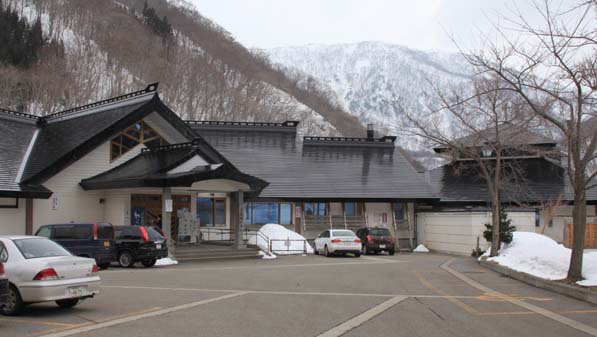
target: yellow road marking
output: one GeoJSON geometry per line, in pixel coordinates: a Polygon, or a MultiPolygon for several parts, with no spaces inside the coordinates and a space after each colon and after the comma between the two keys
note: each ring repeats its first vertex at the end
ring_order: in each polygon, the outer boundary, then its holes
{"type": "Polygon", "coordinates": [[[508,295],[504,295],[493,293],[486,293],[478,297],[478,299],[483,301],[498,302],[504,302],[514,300],[520,300],[525,301],[523,300],[544,301],[551,301],[553,298],[545,297],[532,297],[528,296],[508,295]]]}
{"type": "Polygon", "coordinates": [[[117,315],[101,319],[94,323],[99,323],[109,321],[116,319],[122,318],[134,315],[142,314],[162,309],[162,307],[151,307],[149,308],[148,308],[136,311],[126,313],[121,315],[117,315]]]}
{"type": "Polygon", "coordinates": [[[446,296],[450,296],[450,295],[434,286],[417,271],[415,274],[418,280],[424,285],[435,293],[446,297],[446,299],[459,307],[470,314],[479,316],[480,312],[461,301],[456,298],[446,296]]]}
{"type": "Polygon", "coordinates": [[[57,326],[61,327],[65,327],[69,328],[78,325],[78,324],[63,323],[57,322],[42,321],[38,321],[30,319],[26,319],[0,318],[0,321],[5,321],[21,323],[29,323],[41,325],[57,326]]]}
{"type": "Polygon", "coordinates": [[[92,323],[86,322],[85,323],[77,324],[73,325],[69,327],[64,327],[54,328],[37,332],[33,334],[22,336],[25,337],[32,337],[39,336],[50,333],[65,331],[71,329],[82,327],[90,324],[92,323]]]}

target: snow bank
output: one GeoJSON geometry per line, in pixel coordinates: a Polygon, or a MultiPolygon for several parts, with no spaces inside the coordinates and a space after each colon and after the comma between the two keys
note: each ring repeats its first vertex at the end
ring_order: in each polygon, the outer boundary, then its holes
{"type": "Polygon", "coordinates": [[[419,244],[413,251],[413,252],[424,253],[428,253],[429,251],[423,244],[419,244]]]}
{"type": "MultiPolygon", "coordinates": [[[[303,236],[280,225],[276,224],[266,224],[259,229],[260,234],[261,233],[272,241],[272,252],[273,252],[279,255],[287,255],[302,254],[306,244],[307,253],[313,254],[313,249],[305,239],[303,236]],[[300,240],[298,241],[286,241],[288,240],[300,240]]],[[[248,242],[249,244],[256,245],[264,251],[269,251],[268,243],[264,237],[258,235],[256,236],[251,236],[248,242]]]]}
{"type": "Polygon", "coordinates": [[[167,257],[167,258],[158,259],[156,262],[155,266],[165,266],[174,265],[178,264],[178,261],[172,259],[167,257]]]}
{"type": "MultiPolygon", "coordinates": [[[[556,242],[550,238],[540,234],[529,232],[514,232],[513,241],[509,244],[505,244],[500,250],[499,256],[486,259],[512,269],[545,279],[552,280],[557,280],[566,278],[570,260],[571,250],[556,242]]],[[[583,277],[586,279],[577,283],[580,285],[589,286],[597,286],[597,252],[584,253],[583,266],[583,277]]],[[[483,256],[488,256],[488,251],[483,256]]]]}

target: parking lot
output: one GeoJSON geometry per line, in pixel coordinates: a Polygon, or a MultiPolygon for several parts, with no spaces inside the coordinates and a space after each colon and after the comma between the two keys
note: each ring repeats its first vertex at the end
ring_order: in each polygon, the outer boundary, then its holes
{"type": "Polygon", "coordinates": [[[101,272],[102,282],[101,294],[70,310],[57,308],[54,304],[31,305],[20,317],[0,317],[0,336],[236,336],[519,336],[597,336],[597,308],[588,304],[525,285],[482,268],[471,258],[437,255],[398,254],[394,256],[376,255],[358,258],[309,256],[284,257],[274,260],[247,259],[188,263],[162,268],[111,269],[101,272]]]}

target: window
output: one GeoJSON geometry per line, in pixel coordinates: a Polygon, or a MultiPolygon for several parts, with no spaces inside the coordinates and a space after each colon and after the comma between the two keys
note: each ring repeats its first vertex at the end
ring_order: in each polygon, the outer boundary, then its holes
{"type": "Polygon", "coordinates": [[[54,236],[53,238],[58,240],[63,239],[73,239],[74,235],[74,226],[70,225],[66,225],[68,226],[56,226],[54,229],[54,236]]]}
{"type": "Polygon", "coordinates": [[[292,225],[292,204],[288,203],[246,203],[244,210],[244,222],[248,224],[266,224],[271,223],[285,225],[292,225]]]}
{"type": "Polygon", "coordinates": [[[402,203],[396,202],[398,203],[394,203],[394,212],[395,220],[398,221],[404,220],[404,204],[402,203]]]}
{"type": "Polygon", "coordinates": [[[115,160],[139,144],[144,144],[148,147],[153,147],[168,144],[160,135],[143,121],[141,121],[131,126],[112,139],[111,144],[111,160],[115,160]]]}
{"type": "Polygon", "coordinates": [[[362,204],[357,202],[345,202],[344,204],[344,208],[345,216],[350,217],[354,217],[362,215],[362,204]]]}
{"type": "Polygon", "coordinates": [[[305,203],[304,205],[304,209],[305,215],[320,216],[326,216],[327,214],[327,204],[325,203],[305,203]]]}
{"type": "Polygon", "coordinates": [[[43,237],[50,238],[51,234],[51,228],[49,227],[41,227],[38,231],[36,235],[39,236],[43,237]]]}
{"type": "Polygon", "coordinates": [[[197,199],[197,216],[200,223],[202,227],[224,226],[226,223],[226,198],[209,198],[201,197],[197,199]]]}
{"type": "Polygon", "coordinates": [[[48,257],[57,256],[72,256],[69,252],[61,246],[54,242],[48,239],[43,239],[36,238],[32,239],[19,239],[13,241],[25,259],[48,257]]]}

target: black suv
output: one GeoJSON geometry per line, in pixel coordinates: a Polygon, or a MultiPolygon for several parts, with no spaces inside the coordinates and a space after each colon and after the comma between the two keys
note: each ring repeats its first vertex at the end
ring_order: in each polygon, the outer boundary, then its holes
{"type": "Polygon", "coordinates": [[[362,244],[362,254],[377,253],[384,251],[388,252],[390,256],[395,254],[395,247],[396,239],[392,235],[390,231],[386,228],[380,228],[368,227],[366,228],[362,228],[357,231],[356,234],[361,240],[362,244]]]}
{"type": "Polygon", "coordinates": [[[74,255],[83,257],[94,258],[99,268],[104,269],[109,268],[110,262],[116,260],[116,248],[114,242],[114,227],[109,223],[70,223],[68,224],[58,224],[44,225],[39,228],[35,235],[49,238],[63,246],[74,255]]]}
{"type": "Polygon", "coordinates": [[[141,262],[144,267],[150,267],[154,266],[157,260],[168,256],[168,251],[165,239],[156,229],[146,226],[115,226],[115,242],[117,249],[118,262],[123,267],[131,267],[137,262],[141,262]]]}

